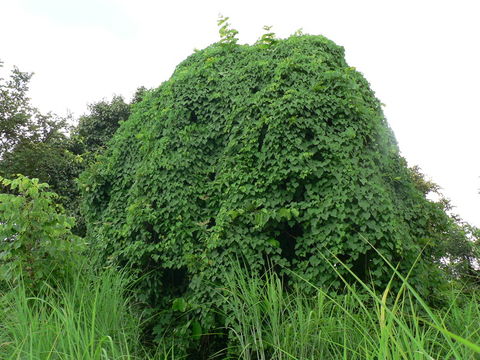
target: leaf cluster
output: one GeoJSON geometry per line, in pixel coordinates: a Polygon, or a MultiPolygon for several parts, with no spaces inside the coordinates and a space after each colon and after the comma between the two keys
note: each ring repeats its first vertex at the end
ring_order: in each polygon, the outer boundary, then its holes
{"type": "Polygon", "coordinates": [[[231,24],[228,22],[229,18],[230,17],[225,17],[221,15],[220,14],[217,24],[219,27],[220,43],[224,44],[228,44],[235,45],[238,41],[237,34],[238,36],[238,31],[230,27],[231,24]]]}
{"type": "Polygon", "coordinates": [[[53,278],[58,284],[67,278],[69,266],[73,264],[75,254],[79,252],[81,245],[79,238],[72,234],[71,230],[74,225],[74,219],[65,215],[60,206],[54,203],[58,196],[48,190],[48,185],[44,183],[39,183],[38,179],[30,179],[21,175],[12,180],[0,177],[0,186],[3,191],[9,191],[0,193],[0,285],[18,283],[22,277],[27,287],[32,290],[38,289],[43,282],[53,278]]]}

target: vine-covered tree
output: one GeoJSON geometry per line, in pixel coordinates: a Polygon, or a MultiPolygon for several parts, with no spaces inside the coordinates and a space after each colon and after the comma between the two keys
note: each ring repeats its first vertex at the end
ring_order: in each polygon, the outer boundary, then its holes
{"type": "Polygon", "coordinates": [[[417,265],[411,281],[423,292],[437,285],[429,250],[440,236],[434,222],[448,218],[416,185],[383,114],[381,105],[365,78],[345,61],[343,48],[323,37],[302,35],[279,40],[269,33],[253,46],[237,44],[236,33],[222,25],[222,41],[192,55],[178,66],[171,79],[149,93],[135,106],[129,119],[121,125],[103,156],[83,175],[84,207],[90,234],[107,261],[131,267],[141,278],[138,291],[141,300],[162,311],[156,330],[161,333],[163,324],[179,318],[179,311],[191,310],[180,320],[192,324],[199,320],[203,326],[224,325],[210,309],[221,303],[215,289],[222,284],[224,274],[231,270],[232,262],[240,258],[251,270],[261,272],[271,267],[291,283],[290,270],[318,285],[333,288],[342,286],[337,273],[349,276],[344,264],[361,278],[380,287],[386,285],[392,272],[377,251],[402,271],[409,269],[426,247],[425,256],[417,265]]]}

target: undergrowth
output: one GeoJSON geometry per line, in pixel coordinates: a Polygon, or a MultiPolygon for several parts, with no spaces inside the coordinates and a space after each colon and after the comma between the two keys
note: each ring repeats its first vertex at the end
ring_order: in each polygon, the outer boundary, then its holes
{"type": "MultiPolygon", "coordinates": [[[[407,279],[392,268],[392,277],[399,277],[405,284],[394,292],[389,286],[382,293],[359,280],[354,284],[344,282],[345,290],[341,295],[307,282],[315,291],[306,293],[303,286],[293,286],[288,290],[280,277],[271,271],[259,277],[238,265],[226,277],[227,281],[218,291],[223,295],[226,305],[223,309],[227,322],[228,346],[220,352],[207,354],[201,349],[189,355],[187,359],[298,360],[338,359],[351,360],[410,360],[453,359],[457,360],[480,359],[480,335],[478,327],[480,320],[480,297],[474,292],[466,296],[462,288],[452,289],[445,295],[444,306],[437,308],[430,307],[409,284],[407,279]]],[[[82,269],[70,284],[54,287],[44,286],[36,296],[31,296],[21,282],[0,295],[0,359],[58,359],[65,360],[148,359],[183,359],[184,349],[166,342],[154,345],[142,342],[143,318],[132,302],[131,281],[124,273],[109,268],[98,272],[82,269]]],[[[203,334],[204,339],[211,335],[203,334]]]]}
{"type": "Polygon", "coordinates": [[[125,274],[112,269],[96,272],[92,270],[81,269],[69,284],[60,284],[54,288],[47,285],[43,286],[35,296],[31,296],[23,281],[0,295],[0,359],[53,359],[70,360],[145,359],[168,359],[173,350],[166,347],[147,350],[141,342],[142,329],[141,316],[134,311],[133,305],[130,301],[129,280],[125,274]]]}

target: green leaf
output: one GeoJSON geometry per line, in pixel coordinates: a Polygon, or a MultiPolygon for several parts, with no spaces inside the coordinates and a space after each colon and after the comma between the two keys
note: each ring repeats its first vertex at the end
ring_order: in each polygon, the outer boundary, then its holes
{"type": "Polygon", "coordinates": [[[291,219],[291,213],[290,209],[285,208],[281,208],[280,210],[279,208],[278,215],[281,220],[283,218],[289,220],[291,219]]]}
{"type": "Polygon", "coordinates": [[[181,312],[185,312],[187,307],[187,303],[184,298],[177,298],[173,300],[172,306],[172,310],[178,311],[181,312]]]}
{"type": "Polygon", "coordinates": [[[195,340],[199,340],[203,333],[202,327],[198,321],[193,321],[191,325],[192,327],[192,336],[195,340]]]}
{"type": "Polygon", "coordinates": [[[273,246],[273,247],[278,248],[280,247],[280,242],[277,240],[272,238],[272,239],[267,240],[267,242],[273,246]]]}

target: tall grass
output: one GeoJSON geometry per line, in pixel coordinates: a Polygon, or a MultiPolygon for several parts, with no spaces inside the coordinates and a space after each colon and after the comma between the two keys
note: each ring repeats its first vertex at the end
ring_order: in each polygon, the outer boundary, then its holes
{"type": "Polygon", "coordinates": [[[450,306],[439,310],[431,309],[400,274],[393,274],[404,280],[404,287],[395,295],[391,294],[389,286],[381,295],[374,292],[370,286],[360,281],[354,286],[345,283],[346,291],[343,295],[333,295],[322,289],[314,287],[316,297],[308,296],[300,290],[285,292],[284,285],[278,276],[269,272],[262,277],[248,276],[238,266],[228,277],[224,292],[230,321],[229,328],[233,335],[235,347],[229,350],[233,357],[248,360],[260,359],[343,360],[415,360],[480,359],[480,332],[480,296],[474,295],[467,299],[451,293],[450,306]]]}
{"type": "MultiPolygon", "coordinates": [[[[360,280],[353,286],[345,282],[346,292],[339,296],[310,284],[315,295],[308,294],[299,287],[287,292],[281,279],[274,273],[268,273],[261,277],[250,274],[238,265],[228,277],[222,292],[225,296],[227,325],[231,338],[230,347],[221,358],[252,360],[426,360],[459,360],[480,359],[480,305],[480,296],[474,294],[467,297],[451,292],[449,306],[439,309],[430,308],[402,276],[392,267],[392,274],[403,281],[404,286],[394,294],[388,286],[380,295],[360,280]]],[[[167,346],[145,348],[141,343],[142,329],[141,317],[132,309],[129,287],[130,280],[120,272],[109,270],[98,272],[81,270],[70,283],[51,287],[47,286],[36,296],[31,296],[21,284],[0,295],[0,359],[44,360],[177,359],[182,350],[167,346]]],[[[197,359],[199,355],[191,354],[190,359],[197,359]]]]}
{"type": "MultiPolygon", "coordinates": [[[[128,280],[123,274],[113,270],[106,270],[99,273],[87,270],[78,272],[71,283],[66,285],[62,284],[54,289],[46,285],[37,296],[32,297],[21,284],[0,295],[0,359],[55,359],[70,360],[145,359],[149,358],[140,341],[141,327],[139,317],[132,311],[127,290],[128,280]]],[[[159,353],[151,358],[166,358],[167,352],[163,354],[159,353]]]]}

